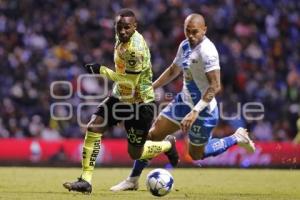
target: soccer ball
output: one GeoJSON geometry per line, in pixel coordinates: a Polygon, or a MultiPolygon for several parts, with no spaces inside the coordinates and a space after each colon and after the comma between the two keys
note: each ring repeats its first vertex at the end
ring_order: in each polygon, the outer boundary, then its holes
{"type": "Polygon", "coordinates": [[[152,195],[157,196],[164,196],[168,194],[172,189],[174,184],[174,180],[172,176],[167,170],[158,168],[160,169],[155,169],[149,172],[147,176],[146,182],[147,190],[151,192],[152,195]]]}

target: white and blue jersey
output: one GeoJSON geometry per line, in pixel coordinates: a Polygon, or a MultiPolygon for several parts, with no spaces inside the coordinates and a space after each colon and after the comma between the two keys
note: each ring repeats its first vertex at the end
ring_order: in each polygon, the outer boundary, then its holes
{"type": "MultiPolygon", "coordinates": [[[[182,90],[175,98],[160,114],[164,116],[175,123],[180,124],[180,122],[191,110],[194,106],[199,101],[206,90],[209,86],[209,83],[205,73],[214,70],[218,70],[220,69],[218,53],[214,44],[206,37],[204,37],[203,41],[194,48],[192,50],[188,40],[182,41],[178,49],[177,54],[173,62],[177,66],[181,68],[183,72],[183,86],[182,90]]],[[[201,145],[207,142],[211,135],[211,131],[217,124],[219,117],[218,109],[215,97],[204,110],[199,113],[199,116],[192,126],[189,132],[189,138],[191,143],[195,145],[201,145]]]]}

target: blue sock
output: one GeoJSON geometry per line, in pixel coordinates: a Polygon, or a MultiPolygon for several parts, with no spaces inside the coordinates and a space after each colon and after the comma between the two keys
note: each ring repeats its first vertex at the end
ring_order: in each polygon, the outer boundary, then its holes
{"type": "Polygon", "coordinates": [[[140,176],[144,168],[148,165],[148,161],[146,160],[135,160],[134,163],[133,168],[129,177],[133,177],[140,176]]]}
{"type": "Polygon", "coordinates": [[[212,156],[216,156],[224,152],[230,147],[236,144],[237,144],[237,140],[234,136],[230,136],[228,137],[220,138],[216,138],[209,140],[209,141],[206,145],[204,150],[204,154],[203,158],[206,158],[212,156]]]}

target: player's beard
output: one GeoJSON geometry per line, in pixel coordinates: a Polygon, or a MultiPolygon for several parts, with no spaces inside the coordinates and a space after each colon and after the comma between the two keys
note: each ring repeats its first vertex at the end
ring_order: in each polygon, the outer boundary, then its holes
{"type": "Polygon", "coordinates": [[[196,40],[189,40],[189,42],[191,46],[191,47],[195,47],[197,43],[196,40]]]}
{"type": "Polygon", "coordinates": [[[202,40],[203,39],[192,39],[194,40],[189,40],[189,42],[192,48],[193,47],[194,47],[198,45],[202,40]]]}
{"type": "Polygon", "coordinates": [[[124,36],[119,35],[119,40],[123,43],[125,43],[129,41],[131,36],[133,35],[122,35],[124,36]]]}
{"type": "Polygon", "coordinates": [[[133,32],[128,34],[124,34],[122,37],[122,35],[118,35],[118,37],[120,41],[120,42],[125,43],[127,43],[130,39],[134,33],[134,30],[133,32]]]}

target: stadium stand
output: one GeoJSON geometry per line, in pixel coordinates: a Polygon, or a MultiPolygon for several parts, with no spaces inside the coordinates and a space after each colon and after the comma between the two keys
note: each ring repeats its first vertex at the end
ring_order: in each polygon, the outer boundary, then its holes
{"type": "MultiPolygon", "coordinates": [[[[265,118],[259,121],[235,118],[231,120],[222,120],[219,126],[216,130],[216,134],[228,134],[237,127],[243,125],[251,131],[255,140],[266,141],[281,141],[292,140],[299,131],[296,124],[300,117],[300,3],[296,0],[261,0],[247,1],[231,0],[227,1],[189,0],[146,0],[140,1],[136,0],[98,1],[94,0],[82,1],[77,0],[63,1],[41,0],[29,0],[23,1],[12,0],[8,1],[0,1],[0,58],[1,62],[0,73],[0,138],[21,138],[28,137],[48,139],[83,137],[83,132],[78,125],[76,114],[71,119],[62,121],[51,119],[50,114],[51,103],[66,102],[71,104],[75,114],[79,104],[87,101],[77,95],[77,87],[85,94],[94,94],[102,89],[98,82],[86,80],[77,85],[77,77],[85,72],[82,67],[85,63],[94,62],[104,63],[113,68],[113,50],[114,46],[113,14],[121,8],[130,7],[136,11],[139,21],[139,30],[145,37],[151,49],[154,79],[171,63],[179,43],[184,37],[182,26],[184,18],[191,12],[198,12],[204,14],[209,28],[207,36],[216,44],[219,51],[222,70],[223,89],[218,98],[223,105],[224,115],[235,116],[237,112],[237,101],[243,105],[248,102],[261,102],[265,109],[265,118]],[[51,83],[58,80],[69,81],[74,89],[71,97],[66,100],[58,100],[51,97],[50,92],[51,83]]],[[[181,89],[180,80],[174,82],[157,91],[160,95],[176,93],[181,89]]],[[[122,128],[115,128],[105,137],[126,137],[122,128]]],[[[55,95],[66,95],[68,91],[64,84],[55,88],[55,95]]],[[[90,113],[94,111],[95,107],[84,108],[81,118],[86,121],[90,113]]],[[[57,115],[62,116],[68,115],[67,107],[62,106],[57,109],[57,115]]],[[[160,103],[169,99],[161,98],[160,103]]]]}

